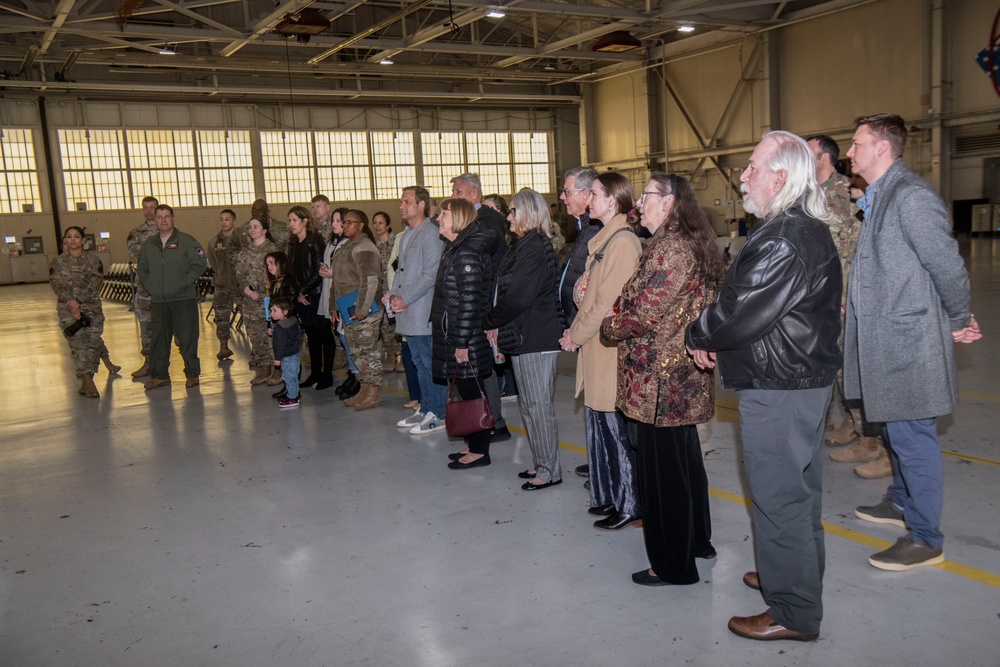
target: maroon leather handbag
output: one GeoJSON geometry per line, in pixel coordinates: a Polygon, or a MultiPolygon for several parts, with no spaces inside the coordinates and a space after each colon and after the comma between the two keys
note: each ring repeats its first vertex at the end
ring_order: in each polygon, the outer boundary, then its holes
{"type": "Polygon", "coordinates": [[[481,395],[477,398],[463,400],[456,397],[457,389],[454,381],[457,374],[457,365],[449,386],[448,399],[446,406],[445,424],[448,435],[454,437],[461,437],[494,428],[494,417],[481,383],[477,376],[476,381],[481,395]]]}

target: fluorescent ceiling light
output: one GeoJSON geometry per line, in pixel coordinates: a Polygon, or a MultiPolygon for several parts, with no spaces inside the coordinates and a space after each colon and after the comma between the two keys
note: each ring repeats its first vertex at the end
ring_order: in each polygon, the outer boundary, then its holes
{"type": "Polygon", "coordinates": [[[159,51],[159,55],[175,55],[175,51],[174,47],[168,45],[163,47],[159,51]]]}
{"type": "Polygon", "coordinates": [[[685,33],[692,32],[696,29],[694,26],[686,24],[678,26],[677,31],[679,32],[683,32],[685,33]]]}
{"type": "Polygon", "coordinates": [[[389,58],[387,57],[382,59],[379,62],[379,64],[384,65],[393,65],[393,61],[389,58]]]}
{"type": "Polygon", "coordinates": [[[505,12],[501,6],[496,8],[490,8],[486,16],[490,18],[499,19],[505,17],[505,12]]]}

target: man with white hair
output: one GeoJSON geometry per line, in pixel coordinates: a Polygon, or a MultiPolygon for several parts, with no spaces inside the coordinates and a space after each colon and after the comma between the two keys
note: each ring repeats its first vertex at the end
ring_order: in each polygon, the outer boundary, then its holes
{"type": "Polygon", "coordinates": [[[805,141],[792,133],[778,131],[766,133],[755,149],[742,176],[745,210],[761,218],[728,272],[725,288],[688,328],[685,339],[697,365],[704,368],[714,367],[717,354],[723,387],[737,390],[744,464],[753,508],[753,530],[757,570],[744,575],[743,582],[762,591],[768,610],[755,616],[730,618],[729,630],[749,639],[812,641],[818,637],[822,615],[822,580],[825,563],[824,533],[821,521],[822,477],[820,451],[824,429],[824,419],[842,357],[838,345],[842,275],[838,254],[825,222],[831,216],[822,187],[817,183],[813,155],[805,141]]]}

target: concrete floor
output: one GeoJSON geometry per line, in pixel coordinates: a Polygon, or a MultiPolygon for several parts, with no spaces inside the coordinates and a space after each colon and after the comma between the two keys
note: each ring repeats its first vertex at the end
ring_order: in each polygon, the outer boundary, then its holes
{"type": "MultiPolygon", "coordinates": [[[[1000,240],[962,242],[973,275],[974,309],[986,337],[958,349],[962,402],[954,415],[940,421],[946,471],[946,564],[903,574],[870,568],[865,557],[895,540],[901,530],[855,520],[853,506],[879,501],[886,483],[856,478],[850,465],[828,463],[824,470],[828,560],[823,633],[818,643],[755,643],[728,633],[728,617],[762,612],[763,600],[739,580],[754,565],[732,396],[722,392],[710,439],[703,443],[711,490],[717,560],[698,562],[704,582],[690,587],[642,588],[630,583],[629,573],[647,566],[640,529],[605,534],[592,528],[582,481],[570,471],[584,460],[583,413],[572,397],[573,358],[563,355],[557,393],[566,483],[531,495],[520,490],[517,473],[531,465],[524,433],[494,448],[493,466],[469,471],[448,471],[446,455],[460,446],[441,433],[418,437],[401,434],[392,424],[403,415],[402,374],[387,377],[384,407],[360,414],[342,406],[331,391],[306,390],[299,411],[278,411],[266,387],[250,388],[246,337],[238,333],[235,360],[217,364],[212,326],[202,328],[202,386],[184,389],[179,358],[173,359],[174,386],[147,394],[127,374],[139,364],[136,322],[124,305],[108,303],[106,339],[123,376],[99,375],[100,401],[79,397],[67,347],[56,325],[53,296],[46,285],[0,287],[0,402],[0,666],[111,665],[817,665],[1000,665],[1000,535],[996,491],[1000,486],[998,339],[1000,335],[1000,240]]],[[[521,426],[515,403],[503,404],[512,426],[521,426]]]]}

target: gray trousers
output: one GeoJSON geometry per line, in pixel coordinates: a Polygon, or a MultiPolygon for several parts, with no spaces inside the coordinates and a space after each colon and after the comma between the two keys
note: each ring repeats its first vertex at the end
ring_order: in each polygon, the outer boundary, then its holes
{"type": "Polygon", "coordinates": [[[559,458],[558,431],[554,403],[557,353],[531,353],[512,356],[513,367],[519,390],[519,404],[528,434],[537,481],[544,482],[561,480],[561,469],[559,458]]]}
{"type": "Polygon", "coordinates": [[[502,402],[497,377],[495,372],[483,381],[483,388],[485,393],[494,417],[494,430],[500,430],[506,427],[506,423],[502,415],[502,402]]]}
{"type": "Polygon", "coordinates": [[[744,463],[751,497],[756,561],[763,594],[771,618],[787,628],[804,633],[818,633],[822,617],[822,581],[825,565],[824,533],[821,521],[822,482],[821,451],[825,417],[832,391],[831,387],[797,390],[737,390],[744,463]]]}

